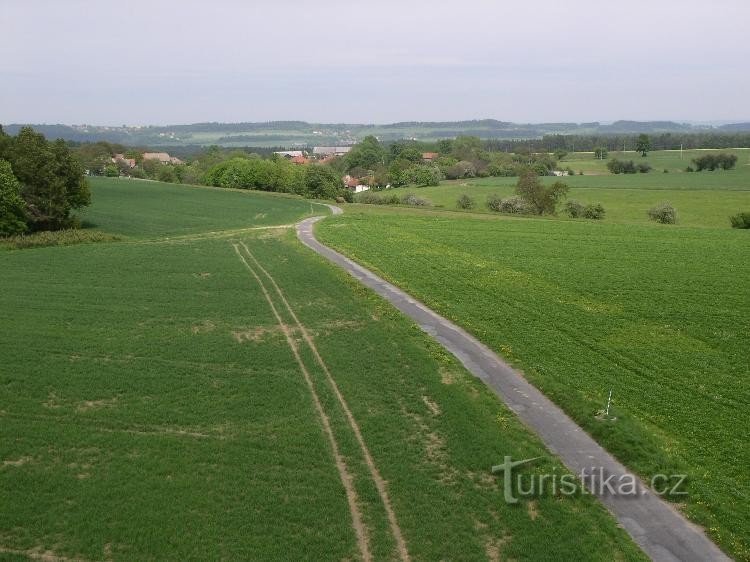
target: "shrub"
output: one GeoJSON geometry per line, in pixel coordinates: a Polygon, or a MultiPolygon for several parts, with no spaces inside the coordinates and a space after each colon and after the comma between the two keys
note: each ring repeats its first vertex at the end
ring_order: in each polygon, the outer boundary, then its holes
{"type": "Polygon", "coordinates": [[[459,209],[463,209],[467,210],[471,209],[475,207],[475,201],[470,196],[466,194],[462,194],[457,201],[457,206],[459,209]]]}
{"type": "Polygon", "coordinates": [[[669,170],[665,168],[664,170],[663,168],[663,173],[669,173],[669,170]]]}
{"type": "Polygon", "coordinates": [[[476,167],[472,162],[466,161],[459,161],[454,165],[447,168],[444,173],[447,179],[458,179],[475,177],[477,173],[476,167]]]}
{"type": "Polygon", "coordinates": [[[694,172],[694,169],[690,166],[689,165],[686,169],[686,172],[694,172]]]}
{"type": "Polygon", "coordinates": [[[647,173],[651,171],[652,167],[647,163],[641,163],[637,166],[639,174],[640,173],[647,173]]]}
{"type": "Polygon", "coordinates": [[[501,206],[502,200],[499,195],[489,195],[487,198],[486,205],[489,210],[497,212],[501,212],[501,206]]]}
{"type": "Polygon", "coordinates": [[[637,172],[638,168],[632,160],[628,161],[623,161],[613,158],[607,163],[607,167],[611,173],[616,174],[632,174],[637,172]]]}
{"type": "Polygon", "coordinates": [[[698,172],[705,170],[713,171],[718,168],[726,170],[734,168],[738,159],[736,155],[727,153],[720,153],[716,154],[707,154],[692,160],[698,172]]]}
{"type": "Polygon", "coordinates": [[[120,237],[99,231],[80,229],[67,229],[56,231],[42,231],[29,234],[20,234],[0,239],[0,248],[11,249],[21,249],[50,246],[59,246],[103,242],[117,241],[121,239],[120,237]]]}
{"type": "Polygon", "coordinates": [[[503,199],[496,195],[490,195],[487,200],[487,207],[492,211],[510,214],[526,214],[531,212],[531,209],[526,200],[519,196],[513,196],[503,199]]]}
{"type": "Polygon", "coordinates": [[[582,218],[600,220],[604,218],[605,210],[601,203],[589,204],[584,206],[583,204],[575,200],[571,200],[565,203],[564,211],[570,218],[582,218]]]}
{"type": "Polygon", "coordinates": [[[648,210],[648,214],[649,218],[661,224],[675,224],[677,221],[677,210],[668,202],[663,202],[648,210]]]}
{"type": "Polygon", "coordinates": [[[584,205],[579,202],[575,200],[570,200],[566,202],[564,207],[564,211],[569,217],[574,218],[578,218],[583,216],[584,209],[584,205]]]}
{"type": "Polygon", "coordinates": [[[742,212],[730,217],[730,221],[733,228],[744,229],[750,229],[750,212],[742,212]]]}
{"type": "Polygon", "coordinates": [[[605,214],[605,209],[601,203],[595,203],[586,205],[583,211],[583,218],[596,220],[600,220],[604,218],[605,214]]]}
{"type": "Polygon", "coordinates": [[[418,197],[412,194],[408,194],[403,197],[401,203],[406,205],[417,206],[429,206],[432,204],[428,200],[418,197]]]}

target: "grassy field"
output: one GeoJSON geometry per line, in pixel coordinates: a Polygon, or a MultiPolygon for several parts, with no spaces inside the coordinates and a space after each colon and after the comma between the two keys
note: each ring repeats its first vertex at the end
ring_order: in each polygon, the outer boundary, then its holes
{"type": "Polygon", "coordinates": [[[619,458],[643,476],[661,472],[690,474],[689,496],[681,509],[740,560],[750,560],[750,519],[746,508],[750,499],[748,429],[743,420],[750,407],[748,351],[750,347],[750,303],[747,280],[750,276],[750,248],[746,231],[705,228],[673,228],[656,225],[619,224],[528,218],[499,218],[361,206],[347,214],[326,220],[317,228],[320,239],[375,270],[464,327],[523,370],[528,377],[619,458]],[[616,422],[600,422],[596,415],[613,389],[616,422]]]}
{"type": "Polygon", "coordinates": [[[139,238],[159,236],[174,236],[205,232],[280,224],[290,224],[309,214],[328,214],[325,207],[313,204],[296,196],[261,192],[249,193],[245,191],[161,183],[142,180],[99,178],[90,178],[94,205],[82,212],[82,219],[98,230],[139,238]]]}
{"type": "Polygon", "coordinates": [[[94,184],[94,204],[86,217],[103,230],[129,238],[125,241],[6,251],[2,253],[0,410],[0,559],[59,558],[89,560],[358,559],[365,548],[376,560],[395,557],[400,536],[414,560],[459,559],[543,559],[632,560],[645,558],[599,503],[586,496],[565,499],[542,497],[508,506],[489,468],[507,454],[516,458],[545,457],[527,471],[544,473],[561,466],[496,397],[418,329],[390,307],[298,243],[291,229],[236,230],[292,222],[310,211],[308,202],[262,195],[116,180],[94,184]]]}
{"type": "MultiPolygon", "coordinates": [[[[571,152],[561,162],[562,167],[570,167],[577,173],[582,170],[586,174],[609,174],[606,165],[608,161],[613,158],[621,160],[632,160],[637,164],[645,162],[653,167],[651,174],[663,173],[665,169],[670,173],[677,172],[684,172],[688,166],[695,167],[691,160],[709,153],[734,153],[738,158],[736,170],[746,177],[750,177],[750,149],[735,149],[701,150],[685,150],[681,152],[677,150],[663,150],[649,152],[645,158],[633,151],[610,151],[605,159],[595,159],[593,152],[571,152]]],[[[701,174],[717,176],[722,174],[707,172],[701,174]]]]}
{"type": "MultiPolygon", "coordinates": [[[[649,224],[647,210],[664,200],[672,203],[678,210],[678,225],[687,226],[730,228],[729,216],[750,209],[750,150],[734,149],[739,156],[738,168],[734,170],[696,173],[689,173],[678,171],[667,173],[656,171],[646,174],[614,175],[598,169],[601,163],[593,159],[591,154],[577,153],[569,155],[563,163],[576,162],[574,169],[585,169],[587,174],[605,174],[601,175],[576,175],[561,179],[571,187],[567,198],[586,203],[602,203],[606,211],[606,222],[649,224]]],[[[501,178],[481,178],[443,182],[440,186],[421,188],[407,187],[394,190],[397,194],[413,193],[429,201],[438,208],[457,210],[457,199],[465,193],[474,199],[476,206],[472,213],[480,212],[491,213],[486,207],[487,197],[493,195],[505,197],[513,194],[517,177],[501,178]]],[[[662,151],[651,153],[647,159],[654,166],[673,166],[680,161],[679,152],[662,151]]],[[[686,160],[704,151],[685,151],[686,160]]],[[[615,156],[631,159],[641,156],[626,153],[615,156]]],[[[548,177],[542,179],[548,184],[561,178],[548,177]]]]}

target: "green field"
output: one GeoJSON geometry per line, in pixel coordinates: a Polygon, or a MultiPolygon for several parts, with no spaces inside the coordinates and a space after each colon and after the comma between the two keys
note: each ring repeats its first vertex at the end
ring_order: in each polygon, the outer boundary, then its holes
{"type": "MultiPolygon", "coordinates": [[[[744,420],[750,408],[748,350],[750,346],[750,246],[746,232],[723,228],[684,228],[604,222],[498,217],[358,206],[343,216],[325,220],[318,228],[319,238],[373,269],[462,326],[519,367],[537,385],[623,462],[644,476],[661,472],[690,474],[689,497],[680,510],[707,528],[711,536],[739,559],[750,560],[750,519],[746,507],[750,498],[748,428],[744,420]],[[596,418],[613,389],[616,423],[603,423],[596,418]]],[[[418,192],[436,193],[449,187],[435,187],[418,192]]]]}
{"type": "Polygon", "coordinates": [[[396,524],[413,559],[531,559],[642,560],[643,555],[601,505],[586,496],[564,499],[545,497],[508,506],[489,468],[508,454],[515,458],[546,457],[528,471],[546,473],[561,466],[497,398],[418,328],[344,274],[302,246],[289,228],[248,230],[293,222],[310,212],[310,204],[299,199],[132,181],[102,181],[93,184],[94,204],[84,217],[103,231],[126,237],[123,241],[2,252],[0,370],[0,557],[7,559],[160,560],[269,559],[359,559],[364,544],[376,560],[395,557],[398,541],[372,466],[382,478],[396,524]],[[342,468],[350,478],[349,490],[342,482],[342,468]],[[363,524],[357,532],[353,525],[355,512],[363,524]]]}
{"type": "MultiPolygon", "coordinates": [[[[609,174],[606,164],[610,159],[615,158],[621,160],[632,160],[637,164],[645,162],[652,166],[653,171],[646,175],[662,173],[666,169],[669,173],[678,172],[684,172],[688,166],[695,167],[692,160],[708,153],[734,153],[738,158],[736,170],[747,177],[750,176],[750,149],[742,148],[738,149],[719,149],[713,150],[701,149],[678,151],[680,150],[662,150],[649,152],[645,158],[639,153],[632,151],[610,151],[604,159],[595,159],[593,152],[570,152],[560,163],[562,167],[570,167],[577,173],[582,170],[586,174],[609,174]]],[[[722,175],[716,172],[703,172],[697,175],[713,176],[722,175]]]]}
{"type": "MultiPolygon", "coordinates": [[[[689,173],[677,171],[668,173],[656,171],[646,174],[620,175],[609,174],[600,162],[593,159],[591,154],[577,153],[568,156],[563,162],[564,167],[569,161],[575,170],[584,169],[588,175],[559,178],[545,177],[544,182],[563,181],[571,187],[567,198],[585,203],[602,203],[606,209],[606,222],[646,224],[650,222],[647,215],[648,209],[664,201],[671,202],[678,210],[678,226],[730,227],[729,217],[741,211],[750,210],[750,150],[734,149],[739,156],[738,169],[727,171],[689,173]],[[600,164],[605,171],[595,169],[600,164]]],[[[409,187],[392,190],[398,194],[413,193],[428,200],[434,206],[443,209],[457,210],[456,200],[465,193],[473,198],[476,204],[472,212],[491,213],[486,207],[487,197],[493,195],[505,197],[513,194],[517,177],[501,177],[446,181],[439,186],[421,188],[409,187]]],[[[674,165],[680,161],[679,152],[662,151],[651,153],[647,159],[654,166],[674,165]]],[[[685,151],[685,158],[691,158],[704,151],[685,151]]],[[[628,152],[624,157],[631,159],[641,157],[628,152]]]]}
{"type": "Polygon", "coordinates": [[[296,196],[259,192],[249,193],[245,191],[161,183],[145,180],[117,179],[95,177],[90,179],[94,204],[82,213],[82,219],[91,226],[107,232],[140,238],[159,236],[173,236],[224,230],[293,223],[305,216],[328,213],[327,208],[312,204],[296,196]]]}

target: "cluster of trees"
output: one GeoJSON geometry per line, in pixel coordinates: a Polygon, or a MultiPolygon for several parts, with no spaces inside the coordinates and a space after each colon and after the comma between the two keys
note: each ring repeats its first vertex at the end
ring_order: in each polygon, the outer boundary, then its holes
{"type": "Polygon", "coordinates": [[[203,177],[204,183],[218,187],[248,189],[298,194],[307,197],[329,199],[347,196],[348,192],[344,189],[340,175],[333,169],[324,165],[313,164],[300,166],[291,163],[284,159],[264,159],[247,156],[233,158],[216,164],[207,170],[203,177]]]}
{"type": "Polygon", "coordinates": [[[624,161],[614,158],[607,163],[607,167],[610,172],[614,174],[624,174],[647,173],[653,168],[647,163],[635,164],[633,160],[628,161],[624,161]]]}
{"type": "Polygon", "coordinates": [[[78,226],[71,212],[90,204],[90,192],[80,163],[73,157],[67,144],[62,139],[51,142],[28,126],[21,128],[15,137],[6,135],[0,126],[0,235],[20,234],[29,231],[56,230],[78,226]]]}
{"type": "Polygon", "coordinates": [[[695,170],[699,172],[705,170],[713,171],[717,169],[729,170],[734,168],[737,162],[738,158],[735,154],[725,153],[720,153],[716,154],[707,154],[699,157],[692,160],[695,166],[695,170]]]}
{"type": "Polygon", "coordinates": [[[521,148],[514,154],[490,151],[481,139],[471,136],[461,136],[430,143],[415,141],[397,141],[385,147],[372,135],[353,147],[347,155],[331,164],[342,172],[361,178],[372,187],[415,185],[419,186],[438,185],[441,179],[458,179],[494,176],[519,176],[524,170],[532,169],[539,175],[547,175],[558,166],[558,160],[565,156],[565,152],[554,155],[534,152],[521,148]],[[422,153],[437,153],[438,157],[429,162],[423,162],[422,153]]]}

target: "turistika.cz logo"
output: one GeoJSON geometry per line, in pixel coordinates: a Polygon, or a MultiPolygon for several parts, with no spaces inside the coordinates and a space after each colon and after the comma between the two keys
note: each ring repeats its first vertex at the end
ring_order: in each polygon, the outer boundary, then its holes
{"type": "MultiPolygon", "coordinates": [[[[641,480],[632,474],[626,473],[617,475],[608,473],[603,467],[593,467],[585,468],[577,475],[569,473],[558,473],[556,467],[549,473],[523,473],[518,471],[514,474],[513,469],[530,464],[542,458],[538,457],[514,461],[511,456],[505,456],[502,464],[494,465],[491,470],[493,474],[502,474],[504,498],[507,504],[516,504],[519,497],[562,496],[570,496],[590,494],[600,496],[614,496],[637,497],[647,493],[641,480]]],[[[669,475],[657,474],[652,477],[650,490],[657,495],[670,497],[687,495],[686,487],[687,475],[681,474],[669,475]]]]}

